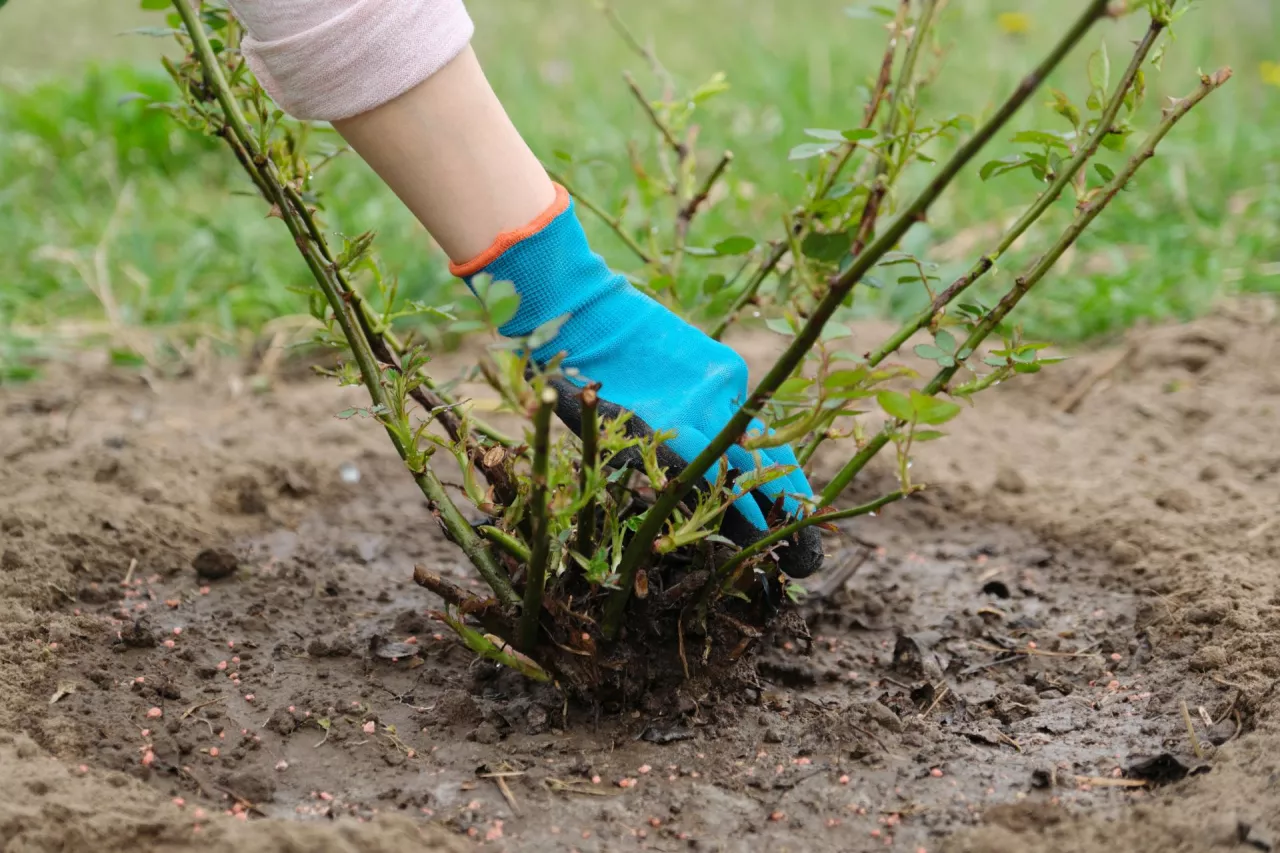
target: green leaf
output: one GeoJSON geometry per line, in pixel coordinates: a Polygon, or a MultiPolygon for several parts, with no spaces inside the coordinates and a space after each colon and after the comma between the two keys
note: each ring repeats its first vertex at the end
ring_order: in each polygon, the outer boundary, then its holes
{"type": "Polygon", "coordinates": [[[1125,149],[1128,136],[1132,133],[1132,128],[1125,128],[1119,132],[1113,132],[1109,133],[1102,138],[1101,143],[1107,149],[1119,152],[1125,149]]]}
{"type": "Polygon", "coordinates": [[[452,312],[452,304],[437,307],[418,300],[412,300],[407,303],[407,309],[397,312],[396,316],[428,315],[443,320],[452,321],[458,319],[452,312]]]}
{"type": "Polygon", "coordinates": [[[1108,183],[1110,183],[1115,177],[1113,170],[1104,164],[1100,163],[1095,163],[1094,166],[1095,170],[1102,179],[1108,183]]]}
{"type": "Polygon", "coordinates": [[[726,283],[726,277],[718,273],[713,273],[705,278],[702,284],[702,293],[709,295],[719,293],[726,283]]]}
{"type": "Polygon", "coordinates": [[[918,261],[914,256],[908,253],[896,251],[887,252],[877,263],[877,266],[890,266],[904,264],[914,264],[918,261]]]}
{"type": "Polygon", "coordinates": [[[684,250],[687,255],[698,257],[714,257],[718,254],[715,249],[711,248],[694,246],[686,246],[684,250]]]}
{"type": "Polygon", "coordinates": [[[500,327],[512,319],[518,311],[520,300],[518,294],[513,294],[491,301],[488,307],[490,321],[493,326],[500,327]]]}
{"type": "Polygon", "coordinates": [[[850,249],[853,237],[851,231],[841,231],[826,234],[814,232],[807,234],[801,243],[801,250],[804,255],[819,261],[834,262],[842,258],[850,249]]]}
{"type": "Polygon", "coordinates": [[[823,384],[826,389],[838,389],[861,386],[868,379],[869,371],[866,367],[856,369],[835,371],[827,375],[823,384]]]}
{"type": "Polygon", "coordinates": [[[810,136],[814,138],[829,141],[841,142],[846,140],[841,131],[829,129],[813,128],[806,128],[804,131],[806,135],[810,136]]]}
{"type": "Polygon", "coordinates": [[[960,405],[952,402],[923,394],[912,389],[909,403],[914,411],[916,420],[921,423],[936,425],[944,423],[950,420],[960,413],[961,409],[960,405]]]}
{"type": "Polygon", "coordinates": [[[504,324],[514,317],[519,306],[520,298],[512,282],[487,279],[483,282],[478,278],[473,280],[473,287],[485,310],[490,324],[496,327],[504,324]]]}
{"type": "Polygon", "coordinates": [[[908,421],[913,420],[916,414],[909,397],[899,392],[891,391],[881,391],[876,396],[877,402],[886,413],[899,420],[908,421]]]}
{"type": "Polygon", "coordinates": [[[715,244],[714,249],[717,254],[723,256],[741,255],[751,251],[756,245],[755,240],[749,237],[740,235],[727,238],[715,244]]]}
{"type": "Polygon", "coordinates": [[[934,345],[930,344],[921,344],[916,346],[913,350],[918,357],[933,361],[944,367],[953,367],[956,363],[955,358],[949,353],[945,352],[934,345]]]}
{"type": "Polygon", "coordinates": [[[721,71],[717,71],[705,82],[699,86],[690,94],[689,99],[696,104],[729,90],[730,85],[727,81],[726,74],[721,71]]]}
{"type": "Polygon", "coordinates": [[[1158,70],[1162,70],[1162,66],[1168,43],[1167,39],[1159,45],[1153,55],[1150,61],[1153,67],[1154,67],[1158,70]]]}
{"type": "Polygon", "coordinates": [[[768,318],[766,321],[766,327],[770,330],[779,334],[789,336],[793,336],[795,332],[790,323],[786,318],[768,318]]]}
{"type": "Polygon", "coordinates": [[[363,410],[356,408],[348,408],[336,414],[335,417],[342,419],[349,419],[360,413],[363,410]]]}
{"type": "Polygon", "coordinates": [[[1087,65],[1087,72],[1089,81],[1094,90],[1105,93],[1109,88],[1110,64],[1106,44],[1104,41],[1096,52],[1090,55],[1087,65]]]}
{"type": "Polygon", "coordinates": [[[918,430],[913,433],[913,441],[917,443],[922,442],[935,440],[944,437],[946,433],[936,430],[918,430]]]}
{"type": "Polygon", "coordinates": [[[848,141],[854,142],[872,139],[878,135],[877,131],[866,128],[859,128],[843,131],[841,135],[844,139],[848,141]]]}
{"type": "Polygon", "coordinates": [[[948,353],[955,353],[957,349],[957,342],[954,337],[949,331],[942,329],[937,332],[935,336],[935,341],[939,348],[948,353]]]}
{"type": "Polygon", "coordinates": [[[1023,143],[1040,145],[1070,150],[1069,144],[1060,134],[1044,131],[1029,130],[1017,133],[1011,140],[1016,143],[1023,143]]]}
{"type": "MultiPolygon", "coordinates": [[[[170,27],[138,27],[122,32],[121,35],[139,35],[147,37],[171,37],[183,33],[183,30],[170,27]]],[[[4,0],[0,0],[0,6],[3,6],[4,0]]],[[[141,97],[151,97],[149,96],[140,96],[141,97]]]]}
{"type": "Polygon", "coordinates": [[[110,360],[114,365],[130,367],[140,367],[145,366],[146,362],[145,358],[138,353],[130,349],[124,348],[112,348],[109,353],[110,360]]]}
{"type": "Polygon", "coordinates": [[[1054,88],[1052,92],[1054,99],[1051,105],[1055,113],[1065,118],[1078,130],[1081,122],[1081,116],[1079,110],[1072,103],[1066,94],[1054,88]]]}
{"type": "Polygon", "coordinates": [[[538,326],[528,337],[527,345],[530,350],[535,350],[554,339],[563,325],[573,315],[567,312],[538,326]]]}
{"type": "Polygon", "coordinates": [[[820,335],[820,339],[824,341],[835,340],[847,337],[851,337],[853,333],[849,327],[840,323],[828,322],[821,331],[820,335]]]}
{"type": "Polygon", "coordinates": [[[775,393],[775,397],[782,398],[787,398],[799,396],[812,385],[813,380],[805,377],[792,377],[782,383],[782,384],[775,393]]]}
{"type": "Polygon", "coordinates": [[[808,590],[799,584],[794,582],[788,581],[784,588],[784,591],[788,599],[797,604],[801,602],[808,594],[808,590]]]}
{"type": "Polygon", "coordinates": [[[789,152],[788,159],[794,161],[808,159],[825,154],[839,147],[839,143],[829,142],[823,143],[803,143],[796,146],[789,152]]]}
{"type": "Polygon", "coordinates": [[[789,465],[775,464],[751,471],[741,475],[735,479],[733,484],[735,491],[743,493],[751,492],[769,483],[780,479],[790,473],[797,466],[789,465]]]}
{"type": "Polygon", "coordinates": [[[1022,155],[1011,155],[1006,157],[989,161],[980,168],[979,173],[980,179],[984,181],[1031,164],[1031,160],[1022,155]]]}
{"type": "Polygon", "coordinates": [[[453,334],[463,335],[486,329],[488,326],[485,322],[478,320],[461,320],[450,324],[449,329],[453,334]]]}

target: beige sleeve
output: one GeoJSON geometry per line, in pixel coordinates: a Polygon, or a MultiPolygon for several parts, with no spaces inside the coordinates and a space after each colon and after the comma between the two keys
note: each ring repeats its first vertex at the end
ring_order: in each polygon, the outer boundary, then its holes
{"type": "Polygon", "coordinates": [[[331,121],[353,117],[386,103],[430,77],[456,57],[469,43],[475,28],[461,0],[230,0],[231,7],[248,34],[241,44],[249,66],[272,98],[290,115],[302,119],[331,121]]]}

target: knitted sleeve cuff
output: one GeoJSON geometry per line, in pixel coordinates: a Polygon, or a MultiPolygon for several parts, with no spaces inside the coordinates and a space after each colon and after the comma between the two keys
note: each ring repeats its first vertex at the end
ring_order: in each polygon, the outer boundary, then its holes
{"type": "Polygon", "coordinates": [[[357,115],[386,103],[427,79],[457,56],[468,45],[475,28],[461,0],[311,0],[299,32],[281,32],[280,21],[262,21],[267,26],[255,26],[254,15],[275,18],[265,0],[239,0],[233,4],[249,33],[242,42],[244,56],[258,80],[282,109],[298,119],[333,121],[357,115]],[[267,36],[267,41],[254,38],[254,33],[267,36]]]}

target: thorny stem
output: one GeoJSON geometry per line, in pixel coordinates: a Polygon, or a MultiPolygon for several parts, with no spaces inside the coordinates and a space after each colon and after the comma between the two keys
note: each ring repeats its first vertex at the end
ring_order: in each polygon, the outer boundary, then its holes
{"type": "Polygon", "coordinates": [[[741,550],[716,570],[716,578],[722,580],[729,577],[746,561],[809,526],[870,514],[891,503],[898,501],[922,487],[916,487],[908,491],[899,490],[885,495],[863,505],[823,514],[812,514],[778,529],[741,550]]]}
{"type": "Polygon", "coordinates": [[[622,223],[620,218],[609,214],[601,205],[574,189],[563,175],[547,167],[548,176],[554,181],[562,185],[576,201],[604,222],[619,238],[644,264],[649,265],[654,263],[654,259],[626,230],[622,223]]]}
{"type": "Polygon", "coordinates": [[[581,392],[581,424],[582,456],[580,464],[580,493],[590,496],[579,514],[576,547],[579,553],[590,559],[595,550],[596,512],[597,508],[596,497],[591,485],[593,476],[598,464],[599,448],[599,437],[597,416],[598,406],[598,396],[595,388],[590,386],[581,392]]]}
{"type": "MultiPolygon", "coordinates": [[[[973,352],[994,331],[1032,287],[1042,279],[1065,252],[1132,178],[1139,168],[1154,155],[1156,146],[1180,119],[1209,94],[1227,82],[1233,74],[1230,68],[1224,68],[1212,75],[1202,75],[1200,87],[1165,110],[1161,122],[1127,163],[1099,193],[1097,197],[1082,203],[1075,218],[1058,239],[1025,273],[1016,279],[1014,287],[1003,296],[997,306],[985,315],[960,347],[973,352]]],[[[829,505],[878,451],[888,443],[894,431],[902,426],[901,421],[888,425],[865,445],[841,470],[822,493],[819,505],[829,505]]],[[[931,396],[941,392],[960,368],[961,362],[952,367],[940,369],[921,392],[931,396]]]]}
{"type": "Polygon", "coordinates": [[[669,126],[656,112],[647,97],[629,72],[624,72],[624,79],[634,97],[642,107],[650,121],[661,134],[667,143],[679,158],[683,159],[688,153],[687,146],[678,140],[669,126]]]}
{"type": "MultiPolygon", "coordinates": [[[[252,166],[250,174],[257,186],[265,191],[293,236],[295,243],[325,296],[350,346],[373,402],[386,411],[393,411],[382,380],[382,373],[363,329],[360,315],[345,298],[340,283],[332,276],[333,268],[316,246],[324,241],[313,241],[298,210],[294,208],[270,159],[257,150],[254,137],[233,95],[196,12],[187,0],[171,0],[182,20],[206,79],[223,111],[227,138],[243,164],[252,166]]],[[[412,471],[415,481],[439,517],[448,534],[461,548],[504,604],[515,604],[518,600],[512,587],[484,542],[480,540],[447,494],[444,486],[428,465],[420,471],[412,471]]],[[[391,426],[383,424],[402,459],[408,461],[411,450],[391,426]]]]}
{"type": "Polygon", "coordinates": [[[653,51],[642,44],[609,3],[604,0],[598,0],[597,5],[615,31],[632,50],[648,62],[653,73],[662,79],[668,90],[674,89],[674,82],[670,73],[661,63],[653,51]]]}
{"type": "Polygon", "coordinates": [[[701,206],[707,199],[712,189],[734,159],[731,151],[725,151],[721,158],[695,193],[678,212],[675,228],[675,255],[683,252],[686,238],[690,224],[701,206]]]}
{"type": "MultiPolygon", "coordinates": [[[[709,333],[714,340],[720,340],[732,324],[736,322],[742,310],[755,300],[759,289],[763,283],[790,251],[789,242],[783,241],[775,245],[768,258],[758,267],[729,308],[709,333]]],[[[895,34],[890,40],[883,57],[874,90],[865,110],[861,128],[869,128],[874,121],[889,86],[893,64],[898,44],[897,32],[901,29],[910,0],[901,0],[896,22],[895,34]]],[[[853,142],[846,145],[840,156],[823,178],[815,195],[815,200],[821,200],[830,192],[839,176],[859,146],[853,142]]]]}
{"type": "MultiPolygon", "coordinates": [[[[206,76],[214,86],[216,96],[233,137],[226,137],[237,157],[265,198],[275,204],[284,220],[286,207],[270,185],[269,161],[255,147],[251,130],[223,75],[202,28],[198,28],[200,39],[210,48],[206,56],[193,33],[192,38],[206,76]]],[[[379,335],[373,327],[373,312],[361,295],[346,279],[336,262],[310,210],[296,189],[276,179],[291,204],[293,214],[300,219],[323,261],[323,271],[348,301],[358,306],[357,319],[378,360],[399,368],[399,358],[405,354],[405,348],[388,329],[379,335]]],[[[432,393],[416,388],[410,393],[427,411],[438,410],[440,419],[454,441],[461,440],[460,420],[450,408],[455,402],[436,389],[432,380],[423,373],[422,380],[432,393]]],[[[508,448],[516,442],[479,419],[472,419],[475,429],[508,448]]],[[[187,16],[183,16],[189,35],[192,29],[187,16]]],[[[172,0],[182,16],[183,11],[179,0],[172,0]]],[[[297,239],[296,228],[291,229],[297,239]]]]}
{"type": "Polygon", "coordinates": [[[907,233],[964,167],[994,137],[1099,18],[1106,14],[1107,0],[1091,0],[1084,12],[1035,70],[1024,79],[1005,103],[954,153],[925,188],[904,209],[891,225],[834,281],[803,328],[727,424],[692,462],[662,490],[623,553],[619,567],[619,585],[607,604],[603,629],[606,637],[615,637],[636,573],[671,512],[709,468],[736,442],[757,412],[803,360],[846,295],[879,260],[907,233]]]}
{"type": "MultiPolygon", "coordinates": [[[[439,388],[434,379],[421,370],[418,375],[423,387],[415,387],[410,393],[419,404],[429,411],[438,410],[437,415],[454,441],[463,440],[461,418],[452,410],[460,403],[452,395],[439,388]]],[[[372,308],[355,288],[349,288],[353,300],[360,308],[365,318],[364,328],[374,344],[377,355],[379,341],[384,342],[389,355],[394,354],[395,359],[379,356],[380,360],[395,364],[407,354],[409,348],[389,329],[377,330],[374,326],[375,315],[372,308]]],[[[512,448],[519,444],[516,440],[472,414],[469,421],[471,428],[503,447],[512,448]]],[[[489,468],[481,466],[491,481],[495,475],[489,468]]],[[[475,446],[469,446],[469,450],[482,449],[475,446]]]]}
{"type": "Polygon", "coordinates": [[[754,300],[760,286],[789,252],[789,244],[785,241],[777,244],[770,255],[759,267],[744,286],[742,291],[709,334],[714,340],[720,340],[724,334],[736,319],[744,307],[754,300]]]}
{"type": "Polygon", "coordinates": [[[1066,187],[1096,153],[1104,138],[1110,133],[1114,121],[1148,54],[1167,25],[1162,18],[1153,17],[1147,32],[1137,46],[1127,69],[1104,109],[1095,129],[1087,141],[1059,171],[1050,185],[1006,232],[993,250],[983,256],[964,274],[936,296],[932,303],[908,321],[868,356],[868,365],[875,366],[897,350],[918,331],[930,325],[937,314],[989,271],[1004,254],[1057,200],[1066,187]]]}
{"type": "Polygon", "coordinates": [[[873,93],[865,108],[863,123],[863,128],[869,128],[873,122],[888,90],[891,79],[893,62],[896,55],[898,39],[902,29],[911,0],[900,0],[899,8],[895,20],[895,29],[884,54],[873,93]]]}
{"type": "Polygon", "coordinates": [[[532,522],[531,530],[532,550],[526,574],[522,613],[519,626],[519,649],[528,655],[536,644],[550,550],[550,540],[548,520],[548,478],[550,451],[549,440],[551,417],[559,397],[555,389],[548,387],[542,390],[533,418],[534,434],[532,448],[531,494],[529,506],[532,522]]]}
{"type": "Polygon", "coordinates": [[[901,106],[912,89],[912,82],[921,47],[926,39],[938,6],[938,0],[925,0],[924,7],[907,47],[897,80],[894,86],[882,136],[888,145],[884,156],[878,161],[872,188],[864,205],[855,236],[850,248],[850,254],[856,256],[862,252],[874,230],[883,202],[889,188],[889,172],[892,166],[892,140],[896,138],[902,114],[901,106]]]}
{"type": "Polygon", "coordinates": [[[969,397],[1005,380],[1013,371],[1007,365],[996,369],[985,375],[959,386],[953,386],[948,390],[951,395],[961,397],[969,397]]]}
{"type": "MultiPolygon", "coordinates": [[[[1202,75],[1199,88],[1164,109],[1161,121],[1135,153],[1097,196],[1082,203],[1075,218],[1058,239],[1024,274],[1016,279],[1014,287],[1003,296],[1000,301],[975,327],[961,347],[973,350],[1001,323],[1034,285],[1038,283],[1133,177],[1140,167],[1154,156],[1156,148],[1174,125],[1207,96],[1227,82],[1234,72],[1229,68],[1224,68],[1210,75],[1202,75]]],[[[958,361],[954,366],[940,370],[925,388],[923,393],[934,394],[943,389],[961,366],[958,361]]]]}
{"type": "Polygon", "coordinates": [[[478,526],[479,534],[522,564],[528,564],[531,556],[529,548],[515,536],[497,527],[490,525],[478,526]]]}

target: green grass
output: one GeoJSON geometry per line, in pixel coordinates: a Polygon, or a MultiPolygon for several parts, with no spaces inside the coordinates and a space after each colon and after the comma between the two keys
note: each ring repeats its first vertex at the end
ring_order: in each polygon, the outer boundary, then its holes
{"type": "MultiPolygon", "coordinates": [[[[31,364],[69,339],[122,347],[141,325],[180,339],[202,334],[239,346],[275,318],[305,311],[305,301],[293,289],[306,275],[279,223],[267,220],[229,157],[213,142],[182,131],[146,101],[171,97],[157,59],[165,43],[117,32],[163,21],[124,0],[11,0],[0,14],[0,218],[0,379],[29,374],[31,364]],[[101,298],[108,291],[117,309],[108,317],[101,298]]],[[[1191,89],[1197,67],[1235,66],[1238,77],[1179,126],[1130,192],[1108,211],[1022,315],[1029,332],[1065,342],[1110,334],[1142,318],[1191,317],[1228,293],[1280,290],[1280,87],[1265,84],[1260,63],[1280,60],[1280,16],[1268,0],[1202,3],[1183,19],[1144,116],[1149,126],[1161,96],[1191,89]]],[[[701,218],[691,240],[706,243],[732,232],[773,237],[781,213],[804,186],[803,166],[785,159],[807,127],[848,127],[856,122],[863,87],[880,56],[882,32],[874,22],[845,13],[862,0],[653,1],[619,5],[630,24],[686,86],[724,70],[732,87],[699,112],[699,145],[708,159],[725,147],[735,151],[731,193],[701,218]]],[[[628,191],[627,142],[654,143],[619,77],[625,68],[652,85],[645,63],[627,50],[588,0],[552,0],[535,4],[472,0],[477,52],[515,121],[544,160],[571,151],[574,183],[613,208],[628,191]]],[[[1081,4],[1064,0],[966,0],[953,3],[940,28],[950,52],[925,107],[933,115],[988,110],[1009,90],[1081,4]],[[999,12],[1026,12],[1032,25],[1024,35],[1003,34],[994,23],[999,12]]],[[[441,302],[458,301],[461,290],[428,238],[385,188],[355,158],[339,158],[323,175],[330,227],[339,231],[378,230],[381,253],[411,294],[441,302]]],[[[1037,190],[1029,174],[1022,172],[985,183],[967,174],[912,234],[910,249],[942,262],[942,278],[966,265],[990,241],[980,236],[1018,210],[1037,190]]],[[[988,287],[998,287],[1070,212],[1063,205],[1006,262],[988,287]]],[[[866,296],[858,311],[901,314],[916,305],[921,295],[906,288],[866,296]]],[[[1084,59],[1101,38],[1096,34],[1049,83],[1082,98],[1084,59]]],[[[622,270],[634,263],[614,235],[587,216],[592,243],[622,270]]],[[[1114,58],[1143,27],[1136,18],[1103,27],[1114,58]]],[[[1036,108],[1014,122],[1020,128],[1055,125],[1039,97],[1036,108]]],[[[992,157],[1015,150],[1003,140],[992,157]]]]}

